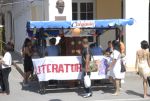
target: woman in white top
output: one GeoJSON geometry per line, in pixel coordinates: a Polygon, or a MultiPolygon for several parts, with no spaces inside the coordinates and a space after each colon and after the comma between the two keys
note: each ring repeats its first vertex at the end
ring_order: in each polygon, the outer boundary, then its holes
{"type": "Polygon", "coordinates": [[[4,49],[5,53],[3,59],[2,57],[2,61],[1,59],[0,61],[2,68],[2,81],[3,79],[2,86],[2,92],[8,95],[10,94],[9,85],[9,81],[8,80],[9,74],[11,70],[12,58],[10,53],[11,49],[11,45],[9,44],[7,44],[4,49]]]}
{"type": "Polygon", "coordinates": [[[125,72],[121,72],[121,59],[120,46],[119,42],[116,40],[115,39],[112,43],[113,49],[113,53],[112,51],[111,57],[112,61],[108,69],[110,72],[109,76],[110,76],[111,79],[113,79],[115,86],[115,93],[112,95],[119,95],[120,91],[120,86],[121,78],[122,80],[125,76],[125,72]]]}

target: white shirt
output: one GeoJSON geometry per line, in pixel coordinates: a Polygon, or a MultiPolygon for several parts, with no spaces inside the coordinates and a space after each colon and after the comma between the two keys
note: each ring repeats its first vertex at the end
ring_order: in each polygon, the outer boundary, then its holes
{"type": "Polygon", "coordinates": [[[111,55],[111,58],[116,60],[116,62],[114,66],[110,71],[110,76],[114,78],[115,80],[115,78],[119,79],[123,79],[125,76],[125,72],[121,72],[121,59],[120,61],[121,57],[119,56],[121,56],[119,51],[116,50],[115,49],[111,55]]]}
{"type": "Polygon", "coordinates": [[[2,69],[7,68],[9,67],[10,69],[12,62],[12,57],[10,53],[8,52],[7,51],[4,55],[3,59],[1,59],[5,62],[3,63],[9,66],[2,65],[2,69]]]}

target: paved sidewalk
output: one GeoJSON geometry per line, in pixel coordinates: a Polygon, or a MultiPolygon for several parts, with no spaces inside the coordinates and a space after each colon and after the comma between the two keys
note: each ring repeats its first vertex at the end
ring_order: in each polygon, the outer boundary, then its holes
{"type": "Polygon", "coordinates": [[[13,65],[19,73],[23,76],[23,59],[20,53],[18,52],[12,52],[11,55],[12,53],[13,64],[12,62],[13,65]]]}
{"type": "MultiPolygon", "coordinates": [[[[143,96],[143,91],[142,80],[139,76],[134,73],[126,73],[125,83],[121,85],[123,86],[122,87],[121,94],[118,96],[114,96],[110,95],[114,92],[114,89],[109,85],[108,84],[95,86],[92,88],[93,92],[93,96],[89,98],[84,98],[80,96],[80,93],[84,90],[82,89],[77,87],[75,88],[60,88],[48,87],[47,91],[46,89],[46,94],[42,95],[38,93],[38,82],[34,81],[35,82],[30,82],[30,86],[28,87],[22,87],[22,82],[23,78],[16,68],[17,67],[12,66],[12,70],[10,74],[10,90],[11,92],[9,96],[5,95],[0,95],[0,101],[149,101],[150,99],[144,99],[143,96]]],[[[16,63],[16,64],[20,69],[18,70],[23,70],[23,66],[21,62],[21,59],[15,60],[15,58],[13,58],[16,63]]],[[[148,88],[148,94],[150,94],[150,88],[148,88]]],[[[16,55],[15,55],[16,57],[18,56],[16,55]]]]}
{"type": "MultiPolygon", "coordinates": [[[[92,88],[93,92],[93,96],[89,98],[83,98],[78,94],[81,93],[82,89],[76,88],[51,88],[47,89],[46,94],[42,95],[37,92],[38,90],[38,83],[36,82],[30,82],[30,86],[28,87],[22,87],[22,82],[23,78],[22,77],[17,70],[13,67],[10,75],[10,88],[11,92],[9,96],[5,95],[0,95],[0,101],[86,101],[84,100],[89,101],[149,101],[150,99],[143,99],[142,80],[136,75],[131,73],[127,73],[126,77],[125,82],[122,87],[121,94],[118,96],[113,96],[111,95],[114,90],[113,89],[113,88],[107,85],[101,85],[92,88]]],[[[148,90],[149,92],[150,90],[150,89],[148,90]]],[[[150,92],[149,93],[150,95],[150,92]]]]}

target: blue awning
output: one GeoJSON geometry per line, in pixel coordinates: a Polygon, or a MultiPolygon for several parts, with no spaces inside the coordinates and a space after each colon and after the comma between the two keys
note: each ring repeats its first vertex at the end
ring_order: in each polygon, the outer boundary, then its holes
{"type": "Polygon", "coordinates": [[[39,28],[50,29],[48,28],[52,29],[51,28],[55,29],[59,28],[57,29],[62,28],[106,28],[115,27],[113,28],[120,26],[132,25],[134,23],[134,19],[130,18],[131,19],[112,19],[96,20],[81,20],[65,21],[28,21],[27,24],[27,29],[39,28]]]}

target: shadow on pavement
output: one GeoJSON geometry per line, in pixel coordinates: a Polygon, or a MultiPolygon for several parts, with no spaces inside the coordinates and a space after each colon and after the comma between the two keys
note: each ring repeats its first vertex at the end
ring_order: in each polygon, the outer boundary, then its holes
{"type": "MultiPolygon", "coordinates": [[[[56,93],[66,93],[73,92],[77,93],[78,96],[82,96],[82,95],[84,91],[83,86],[81,84],[74,87],[68,87],[67,85],[63,84],[51,85],[46,82],[44,82],[44,86],[46,86],[42,89],[40,89],[40,83],[37,81],[30,81],[28,86],[23,86],[21,82],[20,85],[22,85],[22,90],[28,91],[36,93],[39,93],[43,95],[43,94],[56,93]]],[[[112,93],[114,92],[114,88],[113,86],[109,84],[104,85],[98,84],[100,85],[96,85],[92,86],[92,91],[102,91],[102,94],[108,93],[112,93]]]]}
{"type": "Polygon", "coordinates": [[[125,92],[129,95],[135,95],[141,97],[143,97],[143,94],[130,90],[128,90],[125,92]]]}
{"type": "Polygon", "coordinates": [[[18,72],[19,72],[22,77],[24,77],[24,74],[20,67],[17,65],[17,63],[13,61],[12,64],[13,66],[14,64],[14,66],[18,72]]]}
{"type": "Polygon", "coordinates": [[[110,86],[105,86],[107,87],[102,87],[100,90],[103,92],[100,94],[112,93],[110,94],[114,93],[115,90],[114,87],[110,86]]]}
{"type": "Polygon", "coordinates": [[[31,82],[27,85],[29,86],[23,86],[23,83],[21,81],[20,84],[22,86],[22,90],[33,92],[38,93],[39,87],[39,85],[37,81],[32,81],[34,82],[31,82]]]}
{"type": "Polygon", "coordinates": [[[52,100],[48,100],[51,101],[63,101],[59,99],[50,99],[52,100]]]}
{"type": "Polygon", "coordinates": [[[13,62],[12,60],[12,64],[20,74],[21,76],[22,74],[22,78],[24,74],[22,68],[21,70],[21,66],[19,66],[19,64],[22,65],[23,64],[22,59],[23,61],[23,58],[20,53],[19,53],[15,51],[13,52],[11,52],[13,62]]]}

